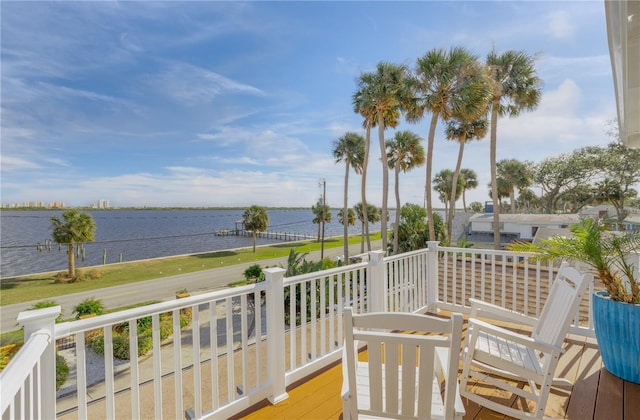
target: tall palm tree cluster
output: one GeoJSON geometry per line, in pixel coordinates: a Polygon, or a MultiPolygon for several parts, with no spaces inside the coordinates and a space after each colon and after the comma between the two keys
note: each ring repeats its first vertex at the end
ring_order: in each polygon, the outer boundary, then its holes
{"type": "MultiPolygon", "coordinates": [[[[499,248],[499,190],[497,184],[496,142],[498,117],[519,115],[522,111],[534,109],[539,102],[541,94],[541,82],[536,73],[533,57],[522,51],[489,52],[484,63],[464,47],[457,46],[449,49],[433,49],[417,59],[413,67],[381,61],[374,71],[363,73],[357,80],[357,88],[352,97],[354,111],[363,117],[364,138],[354,133],[348,133],[333,144],[336,161],[346,163],[345,175],[344,212],[347,207],[347,187],[350,168],[362,176],[361,189],[363,220],[367,220],[366,182],[372,128],[377,128],[382,167],[383,185],[381,216],[381,230],[383,249],[387,249],[387,203],[390,169],[394,169],[396,212],[393,238],[397,240],[398,219],[400,211],[399,174],[426,163],[425,190],[425,204],[428,220],[429,240],[435,240],[432,191],[433,152],[437,124],[441,121],[446,125],[446,138],[460,144],[456,168],[452,173],[442,175],[450,186],[446,191],[438,190],[444,202],[450,204],[447,220],[447,227],[450,233],[456,199],[469,187],[477,183],[474,173],[463,173],[462,162],[464,146],[469,141],[482,139],[490,129],[491,188],[494,205],[494,247],[499,248]],[[385,141],[385,129],[397,127],[403,116],[406,122],[419,124],[423,119],[429,121],[424,148],[421,144],[422,140],[417,134],[408,131],[397,132],[393,138],[385,141]],[[468,174],[469,184],[464,183],[468,174]]],[[[394,253],[398,251],[398,244],[393,243],[394,253]]],[[[363,226],[367,231],[363,233],[368,237],[368,226],[363,226]]],[[[345,225],[345,243],[347,234],[345,225]]]]}

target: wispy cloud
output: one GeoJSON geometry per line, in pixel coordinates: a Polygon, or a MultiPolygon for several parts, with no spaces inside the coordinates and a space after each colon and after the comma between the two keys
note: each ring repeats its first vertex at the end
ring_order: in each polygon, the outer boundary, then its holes
{"type": "Polygon", "coordinates": [[[156,90],[178,101],[191,105],[196,105],[210,103],[217,97],[221,95],[236,93],[257,96],[264,96],[265,92],[258,88],[226,77],[216,72],[185,63],[175,62],[168,65],[164,71],[150,78],[149,84],[156,90]]]}
{"type": "Polygon", "coordinates": [[[19,157],[9,156],[2,154],[0,157],[0,170],[3,172],[11,172],[17,170],[23,170],[36,169],[42,167],[34,162],[19,157]]]}

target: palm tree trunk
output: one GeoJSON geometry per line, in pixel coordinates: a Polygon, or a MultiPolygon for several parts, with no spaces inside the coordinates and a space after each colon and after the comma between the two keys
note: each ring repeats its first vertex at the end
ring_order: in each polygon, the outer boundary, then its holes
{"type": "Polygon", "coordinates": [[[382,166],[383,172],[383,194],[382,199],[381,222],[382,249],[386,252],[387,250],[387,229],[388,195],[388,162],[386,156],[386,150],[384,136],[384,120],[382,116],[378,116],[378,132],[382,166]]]}
{"type": "Polygon", "coordinates": [[[433,218],[432,195],[432,161],[435,131],[438,119],[439,112],[433,112],[428,136],[427,151],[426,174],[426,180],[425,195],[427,203],[427,211],[429,234],[429,241],[435,241],[435,231],[433,218]]]}
{"type": "Polygon", "coordinates": [[[510,192],[510,200],[511,210],[511,214],[516,214],[515,201],[515,190],[513,187],[510,192]]]}
{"type": "Polygon", "coordinates": [[[499,220],[500,208],[500,204],[498,195],[497,178],[496,150],[497,136],[497,125],[499,101],[494,101],[492,105],[491,121],[490,150],[491,189],[492,190],[493,214],[494,249],[499,250],[500,248],[500,225],[499,220]]]}
{"type": "Polygon", "coordinates": [[[399,233],[399,226],[401,209],[399,189],[399,180],[400,166],[397,161],[395,168],[395,191],[396,207],[394,227],[394,234],[393,251],[394,255],[398,253],[399,243],[398,235],[399,233]]]}
{"type": "Polygon", "coordinates": [[[348,241],[348,226],[349,222],[348,211],[348,190],[349,168],[349,162],[348,159],[346,163],[344,193],[343,214],[342,216],[343,222],[344,248],[343,246],[344,262],[346,264],[348,264],[348,250],[349,246],[348,241]]]}
{"type": "MultiPolygon", "coordinates": [[[[362,171],[361,189],[362,205],[363,229],[363,234],[366,238],[368,251],[371,251],[371,243],[369,233],[369,227],[367,210],[366,191],[366,179],[368,163],[369,159],[370,137],[370,132],[371,130],[370,123],[367,123],[366,129],[365,144],[365,153],[363,166],[362,171]]],[[[363,246],[360,253],[364,253],[364,248],[363,246]]]]}
{"type": "Polygon", "coordinates": [[[257,234],[256,231],[253,231],[253,252],[257,251],[256,250],[256,238],[257,234]]]}
{"type": "Polygon", "coordinates": [[[448,214],[447,223],[447,229],[449,244],[453,244],[452,231],[452,227],[455,211],[455,206],[457,190],[457,185],[460,172],[461,166],[464,150],[465,143],[464,139],[461,139],[459,147],[459,150],[456,167],[452,176],[451,198],[450,200],[451,204],[451,208],[448,214]]]}
{"type": "Polygon", "coordinates": [[[72,240],[68,245],[68,275],[70,279],[74,278],[75,276],[75,254],[74,243],[72,240]]]}

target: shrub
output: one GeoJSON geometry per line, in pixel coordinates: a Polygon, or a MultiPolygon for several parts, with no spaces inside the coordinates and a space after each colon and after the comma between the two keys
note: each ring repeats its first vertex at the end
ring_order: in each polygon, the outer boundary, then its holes
{"type": "Polygon", "coordinates": [[[100,270],[94,269],[90,269],[92,270],[78,270],[76,273],[76,281],[88,281],[98,279],[102,277],[102,273],[100,270]]]}
{"type": "Polygon", "coordinates": [[[250,266],[245,270],[243,274],[246,280],[248,281],[253,280],[256,282],[264,281],[265,277],[265,276],[259,264],[255,264],[250,266]]]}
{"type": "Polygon", "coordinates": [[[75,278],[73,278],[69,277],[67,272],[60,272],[56,274],[55,274],[53,278],[54,278],[54,283],[58,284],[62,284],[71,283],[75,281],[75,278]]]}
{"type": "MultiPolygon", "coordinates": [[[[129,328],[128,323],[121,323],[113,327],[112,337],[114,357],[125,360],[130,360],[129,333],[129,328]]],[[[153,348],[152,323],[152,317],[139,318],[137,325],[138,339],[138,356],[144,356],[153,348]]],[[[173,334],[173,320],[172,313],[160,314],[160,339],[165,340],[173,334]]],[[[87,345],[95,352],[99,354],[104,354],[104,333],[102,329],[87,338],[87,345]]],[[[180,322],[181,330],[191,323],[191,315],[180,312],[180,322]]]]}
{"type": "Polygon", "coordinates": [[[76,319],[80,319],[82,316],[94,314],[97,315],[101,315],[105,313],[105,308],[101,300],[92,297],[84,300],[74,307],[73,313],[76,313],[76,319]]]}
{"type": "Polygon", "coordinates": [[[59,390],[66,381],[69,373],[69,368],[65,358],[62,356],[56,353],[56,390],[59,390]]]}
{"type": "MultiPolygon", "coordinates": [[[[46,300],[44,301],[38,302],[33,305],[27,310],[34,310],[46,308],[50,307],[54,307],[59,305],[56,301],[50,300],[46,300]]],[[[55,320],[55,323],[59,323],[63,321],[62,316],[62,310],[61,312],[55,320]]]]}

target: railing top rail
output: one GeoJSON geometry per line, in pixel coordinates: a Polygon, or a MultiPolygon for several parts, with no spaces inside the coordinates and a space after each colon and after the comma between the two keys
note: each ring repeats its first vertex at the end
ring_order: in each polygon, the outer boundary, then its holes
{"type": "Polygon", "coordinates": [[[383,261],[388,262],[403,259],[416,255],[418,255],[428,253],[428,249],[424,248],[425,249],[416,250],[403,253],[385,257],[383,261]]]}
{"type": "Polygon", "coordinates": [[[28,376],[33,372],[33,368],[40,359],[46,348],[50,342],[50,334],[44,330],[39,330],[32,334],[31,336],[0,374],[0,384],[2,384],[2,395],[0,407],[0,413],[4,413],[5,411],[14,400],[14,397],[18,392],[28,376]]]}
{"type": "Polygon", "coordinates": [[[368,266],[368,262],[361,262],[359,263],[351,264],[326,270],[317,271],[284,278],[284,284],[287,285],[301,283],[315,278],[324,277],[346,273],[357,269],[364,268],[368,266]]]}
{"type": "Polygon", "coordinates": [[[55,338],[58,339],[80,332],[88,331],[106,326],[144,317],[167,312],[214,301],[235,297],[254,292],[265,290],[268,286],[267,281],[248,285],[223,289],[206,293],[144,306],[85,319],[61,323],[55,325],[55,338]]]}
{"type": "Polygon", "coordinates": [[[465,253],[480,253],[492,255],[513,255],[531,257],[537,255],[533,252],[518,252],[507,250],[499,250],[479,248],[468,248],[452,247],[438,246],[437,249],[439,251],[445,251],[465,253]]]}

